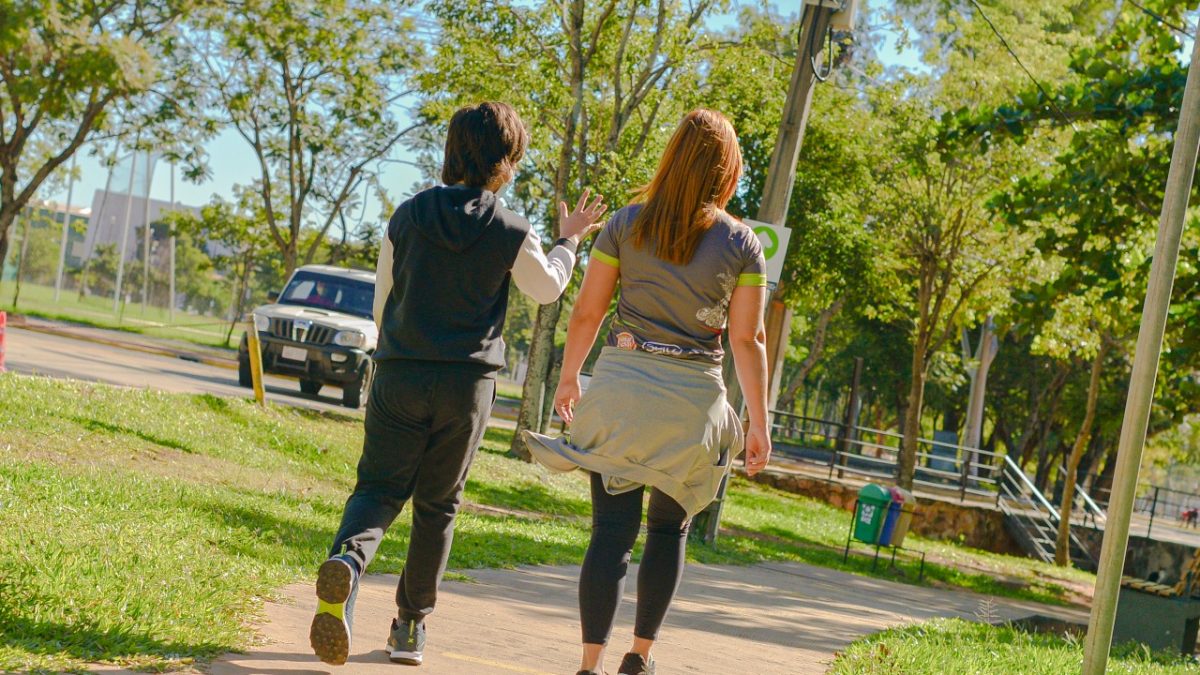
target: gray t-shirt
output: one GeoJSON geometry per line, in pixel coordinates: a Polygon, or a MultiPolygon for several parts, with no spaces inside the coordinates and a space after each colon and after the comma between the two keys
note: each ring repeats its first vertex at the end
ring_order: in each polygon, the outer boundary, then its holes
{"type": "Polygon", "coordinates": [[[641,205],[630,205],[616,212],[599,235],[591,253],[594,259],[619,268],[620,294],[617,309],[612,318],[607,344],[614,347],[717,363],[722,361],[721,336],[727,325],[729,302],[737,286],[766,286],[766,265],[760,241],[748,226],[725,214],[720,215],[702,238],[691,261],[686,265],[678,265],[659,259],[651,246],[639,247],[632,242],[632,222],[641,205]]]}

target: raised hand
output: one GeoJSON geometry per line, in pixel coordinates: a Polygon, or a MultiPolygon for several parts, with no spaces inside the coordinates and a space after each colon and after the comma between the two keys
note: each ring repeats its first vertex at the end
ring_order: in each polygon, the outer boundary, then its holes
{"type": "Polygon", "coordinates": [[[603,204],[603,197],[598,195],[589,203],[590,189],[585,189],[574,209],[569,211],[566,201],[560,202],[559,206],[560,218],[560,232],[562,237],[575,239],[581,241],[594,232],[601,228],[600,220],[607,210],[607,205],[603,204]]]}

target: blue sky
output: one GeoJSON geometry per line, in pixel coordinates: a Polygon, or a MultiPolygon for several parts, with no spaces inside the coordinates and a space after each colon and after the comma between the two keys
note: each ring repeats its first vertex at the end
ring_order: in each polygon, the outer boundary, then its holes
{"type": "MultiPolygon", "coordinates": [[[[231,199],[234,186],[250,184],[257,178],[257,162],[244,140],[230,129],[215,137],[207,146],[211,178],[197,185],[184,180],[180,175],[175,182],[175,197],[178,202],[193,206],[203,205],[211,201],[214,195],[231,199]]],[[[104,190],[107,172],[98,158],[89,155],[86,146],[77,156],[81,176],[74,186],[72,206],[89,207],[96,190],[104,190]]],[[[382,182],[392,199],[397,202],[412,194],[413,188],[422,179],[417,169],[406,163],[391,162],[384,165],[382,172],[382,182]]],[[[887,33],[880,54],[886,63],[910,67],[920,67],[917,54],[911,49],[900,53],[896,48],[896,35],[887,33]]],[[[151,189],[151,197],[168,201],[170,193],[170,172],[168,164],[160,164],[156,170],[151,189]]],[[[381,216],[379,203],[372,194],[369,200],[365,216],[368,220],[379,217],[381,228],[387,216],[381,216]]],[[[38,196],[61,204],[68,196],[64,190],[38,196]]],[[[408,150],[398,144],[392,156],[397,159],[414,159],[408,155],[408,150]]],[[[401,106],[402,124],[407,124],[408,117],[401,106]]],[[[731,14],[717,21],[733,21],[731,14]]],[[[113,185],[113,191],[122,191],[124,187],[113,185]]]]}

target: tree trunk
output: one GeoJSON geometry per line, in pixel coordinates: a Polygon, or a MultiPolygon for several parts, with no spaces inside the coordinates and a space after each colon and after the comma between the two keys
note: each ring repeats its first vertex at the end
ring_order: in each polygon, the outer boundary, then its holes
{"type": "Polygon", "coordinates": [[[796,396],[811,371],[815,366],[823,354],[830,322],[840,311],[844,304],[844,297],[840,297],[829,306],[823,309],[818,315],[811,346],[807,355],[791,378],[784,392],[779,398],[778,409],[790,412],[794,409],[796,396]]]}
{"type": "Polygon", "coordinates": [[[1016,444],[1015,452],[1019,457],[1019,465],[1023,469],[1028,463],[1044,432],[1044,420],[1052,420],[1056,414],[1058,405],[1070,370],[1069,366],[1064,365],[1056,368],[1054,376],[1051,381],[1038,395],[1021,437],[1016,444]],[[1049,398],[1049,405],[1045,404],[1049,398]]]}
{"type": "Polygon", "coordinates": [[[1088,446],[1095,416],[1099,393],[1102,367],[1106,352],[1106,342],[1103,340],[1092,363],[1087,397],[1086,412],[1067,463],[1060,509],[1060,517],[1055,554],[1055,565],[1067,567],[1070,563],[1070,522],[1078,469],[1079,465],[1088,446]]]}
{"type": "Polygon", "coordinates": [[[898,484],[902,488],[911,491],[913,487],[921,427],[920,422],[923,406],[923,398],[925,382],[925,359],[926,345],[920,340],[914,345],[911,382],[904,419],[903,438],[899,460],[898,484]]]}
{"type": "MultiPolygon", "coordinates": [[[[20,208],[14,208],[12,203],[15,199],[11,185],[0,185],[0,271],[3,268],[10,245],[10,239],[17,218],[20,212],[20,208]]],[[[0,171],[0,180],[4,179],[5,172],[0,171]]]]}
{"type": "MultiPolygon", "coordinates": [[[[23,232],[21,242],[21,246],[15,274],[15,286],[12,305],[15,310],[18,306],[22,279],[25,270],[30,234],[32,215],[32,209],[27,209],[25,214],[23,232]]],[[[2,273],[2,265],[0,265],[0,273],[2,273]]]]}
{"type": "MultiPolygon", "coordinates": [[[[510,454],[530,462],[532,457],[521,435],[522,430],[543,431],[544,411],[553,401],[543,401],[551,372],[555,333],[562,313],[562,297],[553,303],[539,307],[534,326],[529,352],[529,362],[523,387],[522,400],[516,428],[510,447],[510,454]]],[[[575,146],[578,127],[583,114],[584,91],[583,86],[585,65],[581,42],[584,6],[583,0],[575,0],[571,6],[567,24],[574,47],[570,50],[571,58],[570,83],[573,101],[572,109],[564,121],[563,143],[554,180],[554,193],[547,222],[553,223],[554,236],[558,237],[557,203],[565,201],[572,165],[575,160],[575,146]]],[[[579,157],[580,163],[586,161],[586,157],[579,157]]]]}
{"type": "Polygon", "coordinates": [[[6,224],[0,224],[0,269],[2,269],[6,260],[6,257],[9,246],[9,231],[11,224],[11,219],[10,222],[6,224]]]}
{"type": "Polygon", "coordinates": [[[0,286],[2,286],[3,280],[2,272],[4,268],[10,240],[10,230],[12,230],[16,215],[7,213],[5,209],[0,209],[0,286]]]}
{"type": "Polygon", "coordinates": [[[235,299],[233,316],[226,336],[225,345],[230,346],[231,338],[236,326],[241,319],[244,309],[244,304],[248,279],[250,275],[251,261],[251,255],[248,250],[243,260],[243,267],[241,277],[239,281],[237,295],[235,299]]]}
{"type": "Polygon", "coordinates": [[[543,431],[542,423],[545,406],[553,404],[543,400],[552,360],[554,345],[554,335],[562,309],[561,300],[539,307],[529,351],[526,375],[522,391],[522,400],[515,433],[509,450],[513,455],[526,461],[531,461],[532,457],[520,434],[521,430],[543,431]]]}
{"type": "Polygon", "coordinates": [[[298,241],[294,238],[289,241],[287,246],[283,252],[284,268],[284,278],[289,278],[297,266],[298,252],[298,241]]]}
{"type": "Polygon", "coordinates": [[[1095,499],[1096,495],[1097,480],[1100,470],[1101,461],[1108,455],[1109,449],[1109,444],[1104,442],[1101,438],[1093,437],[1092,442],[1092,447],[1085,459],[1087,468],[1084,472],[1085,477],[1084,488],[1098,503],[1101,500],[1095,499]]]}

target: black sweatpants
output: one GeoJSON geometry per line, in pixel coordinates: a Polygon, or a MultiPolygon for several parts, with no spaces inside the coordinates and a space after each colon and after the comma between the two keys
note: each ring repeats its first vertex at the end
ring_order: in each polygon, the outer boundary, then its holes
{"type": "MultiPolygon", "coordinates": [[[[644,486],[619,495],[611,495],[605,490],[602,478],[594,472],[591,476],[591,491],[593,507],[593,524],[591,540],[581,571],[579,594],[583,642],[589,644],[606,644],[610,636],[621,597],[633,547],[640,529],[644,486]]],[[[675,500],[657,489],[652,489],[647,514],[647,538],[638,574],[637,605],[634,635],[640,638],[655,640],[680,582],[685,560],[687,533],[689,525],[686,512],[675,500]]]]}
{"type": "Polygon", "coordinates": [[[472,365],[405,361],[381,361],[378,366],[367,403],[363,453],[358,467],[356,488],[348,500],[330,555],[346,552],[365,571],[377,551],[386,531],[411,497],[413,523],[405,567],[395,596],[401,620],[421,620],[433,611],[438,587],[448,560],[456,516],[470,466],[485,430],[496,395],[494,374],[472,365]]]}

